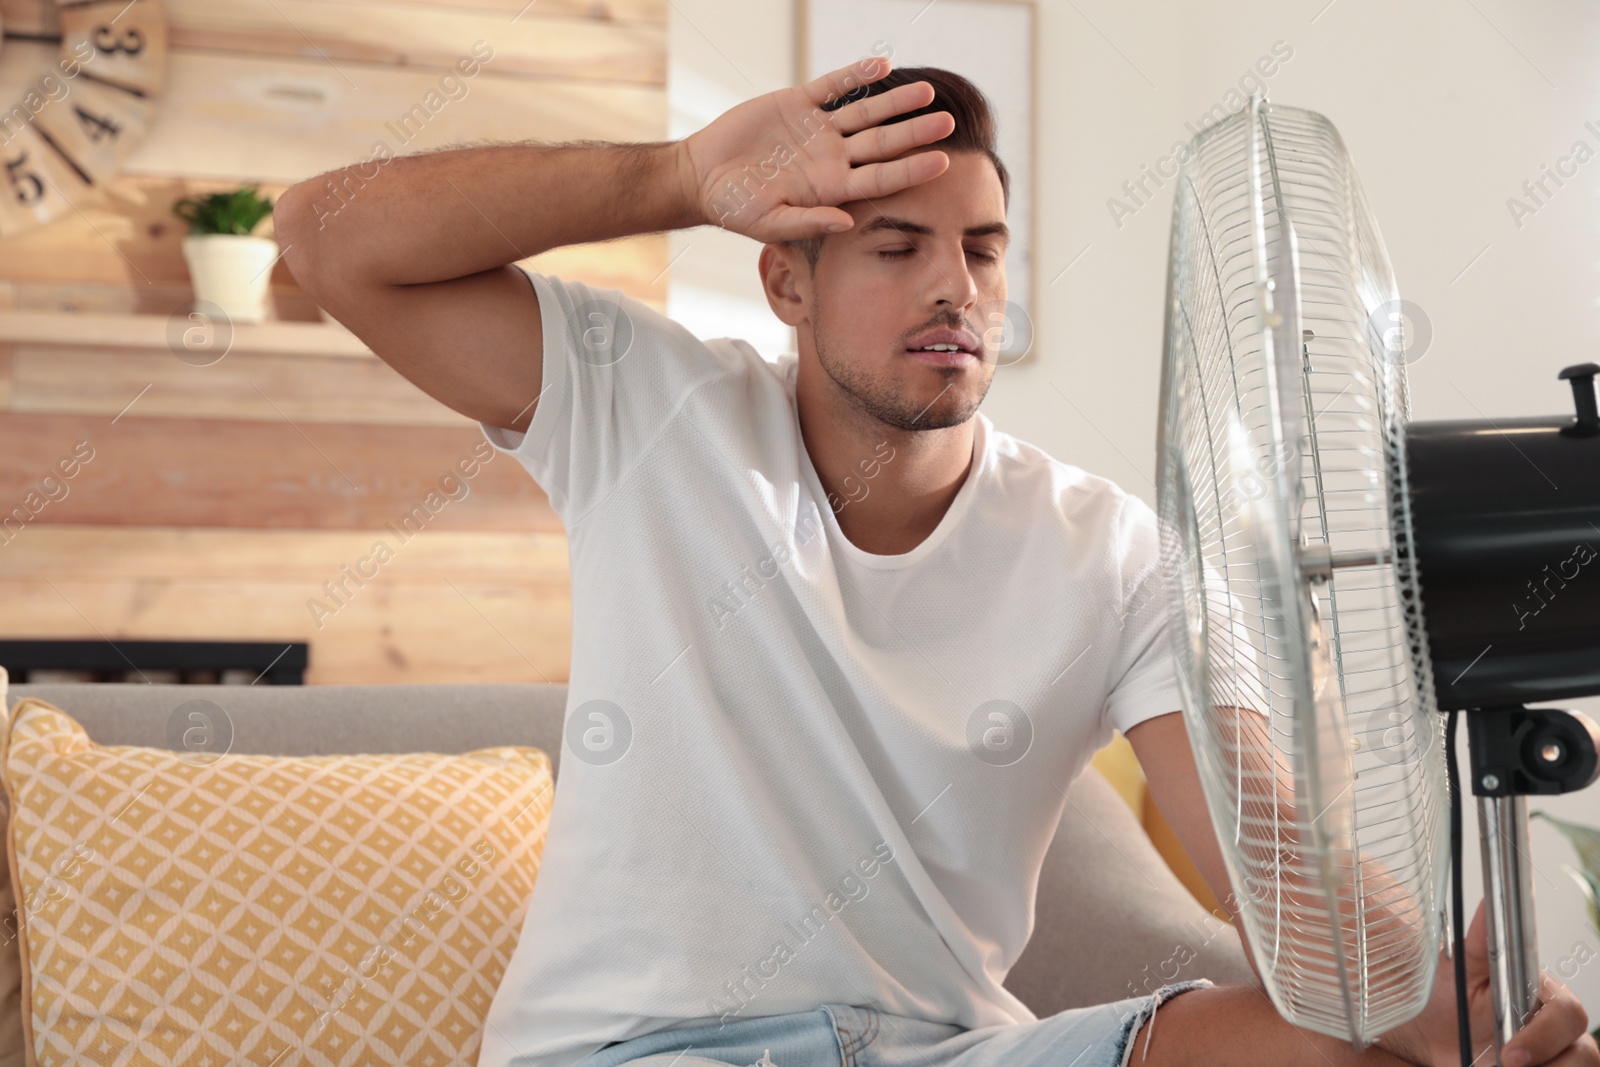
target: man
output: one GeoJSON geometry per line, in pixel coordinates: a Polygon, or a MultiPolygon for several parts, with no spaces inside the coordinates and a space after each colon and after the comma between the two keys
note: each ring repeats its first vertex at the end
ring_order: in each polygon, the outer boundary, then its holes
{"type": "MultiPolygon", "coordinates": [[[[574,631],[565,750],[539,882],[515,953],[486,1019],[482,1067],[603,1067],[632,1062],[906,1065],[1457,1064],[1449,971],[1425,1015],[1367,1051],[1287,1025],[1258,989],[1187,981],[1130,1001],[1038,1019],[1001,984],[1028,939],[1039,866],[1064,808],[1064,788],[1117,727],[1130,737],[1159,803],[1214,888],[1228,885],[1187,744],[1169,655],[1154,514],[1141,501],[998,430],[977,409],[993,378],[1005,294],[1007,178],[984,97],[959,75],[870,60],[741,104],[684,141],[641,145],[500,145],[401,158],[329,213],[326,177],[290,188],[274,213],[288,264],[305,289],[404,376],[464,415],[537,478],[570,534],[574,631]],[[773,313],[798,329],[799,353],[771,365],[742,340],[702,340],[630,297],[507,265],[550,248],[709,223],[761,241],[759,269],[773,313]]],[[[1548,978],[1545,1007],[1509,1048],[1562,1067],[1600,1065],[1577,1000],[1548,978]]],[[[1473,932],[1476,1024],[1488,1038],[1482,911],[1473,932]]]]}

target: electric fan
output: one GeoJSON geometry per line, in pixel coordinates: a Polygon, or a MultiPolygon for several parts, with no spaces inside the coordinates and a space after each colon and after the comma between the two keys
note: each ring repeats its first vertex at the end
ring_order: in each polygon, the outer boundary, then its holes
{"type": "Polygon", "coordinates": [[[1188,732],[1249,945],[1271,1001],[1289,1022],[1364,1046],[1422,1012],[1438,966],[1452,853],[1457,864],[1454,935],[1461,941],[1459,806],[1448,739],[1460,711],[1468,716],[1472,789],[1479,802],[1498,1051],[1537,1006],[1537,967],[1525,795],[1580,790],[1595,781],[1598,729],[1580,714],[1525,704],[1600,693],[1600,425],[1592,364],[1568,368],[1578,417],[1410,423],[1404,347],[1395,342],[1399,296],[1384,246],[1338,132],[1322,115],[1254,98],[1247,108],[1195,135],[1181,169],[1172,223],[1158,458],[1162,557],[1176,619],[1174,648],[1188,732]]]}

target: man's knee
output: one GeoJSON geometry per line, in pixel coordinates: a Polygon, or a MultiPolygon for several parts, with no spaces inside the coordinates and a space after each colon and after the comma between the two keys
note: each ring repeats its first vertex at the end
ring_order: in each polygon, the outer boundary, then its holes
{"type": "Polygon", "coordinates": [[[1191,1062],[1182,1033],[1188,1028],[1187,1021],[1197,1013],[1204,1014],[1208,996],[1215,987],[1208,984],[1199,986],[1191,985],[1168,986],[1156,991],[1149,1004],[1141,1008],[1132,1025],[1119,1067],[1181,1067],[1191,1062]],[[1161,1031],[1157,1034],[1158,1017],[1161,1023],[1161,1031]]]}

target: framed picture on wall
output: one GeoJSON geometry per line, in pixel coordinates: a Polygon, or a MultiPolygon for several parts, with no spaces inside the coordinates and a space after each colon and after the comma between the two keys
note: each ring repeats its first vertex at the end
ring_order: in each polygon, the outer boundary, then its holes
{"type": "Polygon", "coordinates": [[[997,330],[1001,366],[1037,359],[1033,338],[1032,301],[1038,292],[1034,234],[1036,174],[1036,12],[1034,0],[797,0],[797,84],[871,56],[889,56],[895,68],[934,66],[954,71],[972,81],[988,98],[995,114],[997,150],[1010,175],[1008,218],[1011,237],[1006,258],[1007,308],[984,311],[989,321],[972,324],[983,331],[997,330]]]}

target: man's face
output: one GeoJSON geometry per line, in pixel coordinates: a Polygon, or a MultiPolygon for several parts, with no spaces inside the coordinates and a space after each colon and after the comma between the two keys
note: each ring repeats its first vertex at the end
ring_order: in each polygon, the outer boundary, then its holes
{"type": "MultiPolygon", "coordinates": [[[[1008,239],[1002,189],[995,167],[982,152],[950,153],[950,167],[938,177],[887,197],[840,204],[857,222],[849,232],[827,236],[810,282],[809,305],[797,327],[803,361],[808,331],[820,367],[865,415],[902,430],[936,429],[963,424],[976,412],[993,378],[1007,290],[1004,260],[1008,239]],[[909,352],[932,329],[963,330],[978,349],[973,358],[941,366],[909,352]]],[[[798,286],[803,305],[807,299],[804,258],[794,251],[801,275],[798,286]]]]}

